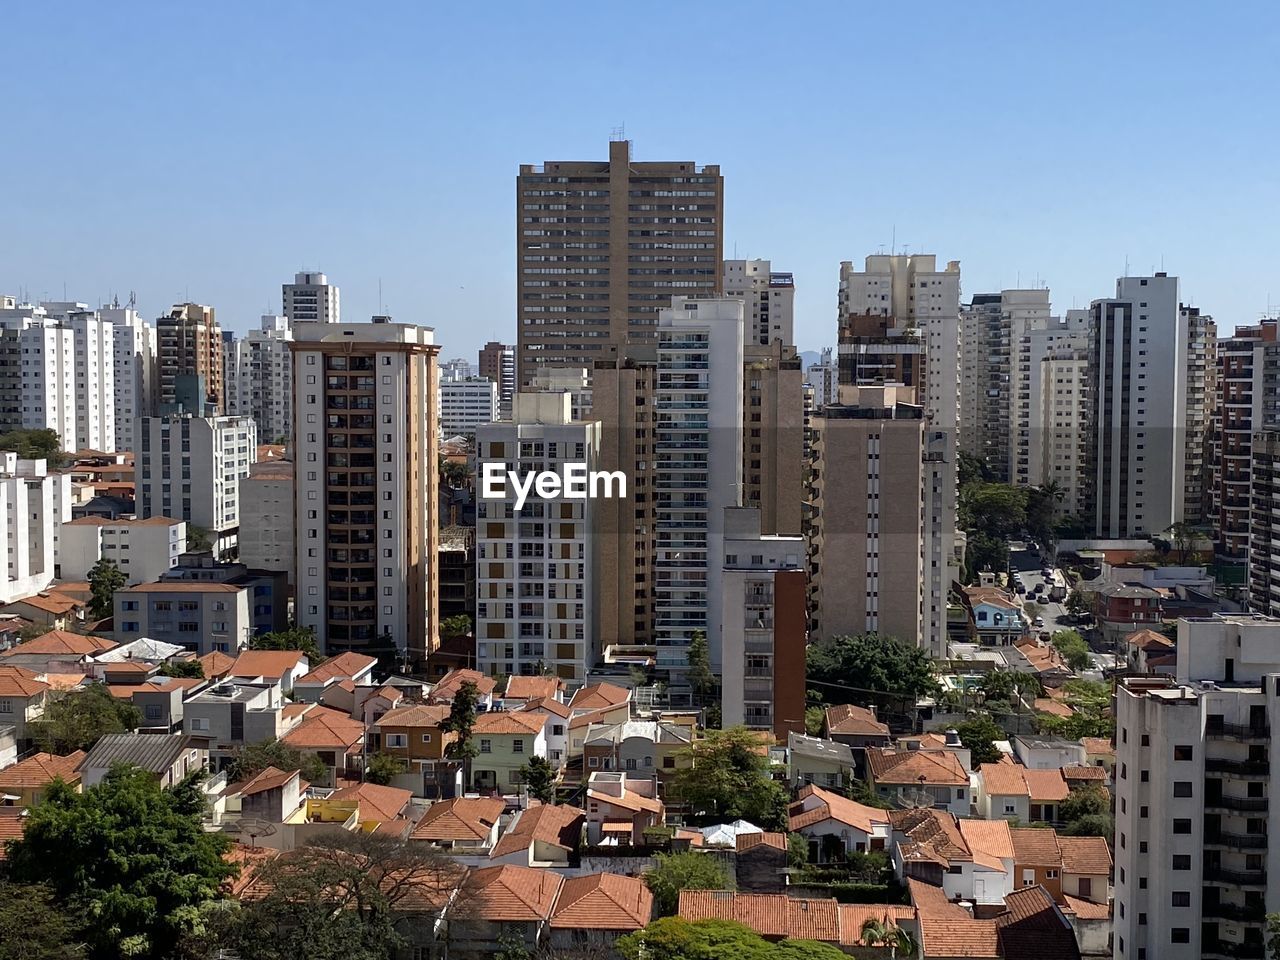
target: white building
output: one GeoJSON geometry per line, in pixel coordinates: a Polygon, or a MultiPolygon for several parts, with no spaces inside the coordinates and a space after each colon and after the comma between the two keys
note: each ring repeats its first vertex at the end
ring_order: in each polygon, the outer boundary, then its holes
{"type": "MultiPolygon", "coordinates": [[[[471,379],[475,376],[475,371],[471,363],[463,358],[454,358],[440,362],[439,367],[441,384],[465,381],[471,379]]],[[[492,376],[485,379],[492,379],[492,376]]]]}
{"type": "Polygon", "coordinates": [[[227,382],[228,413],[251,417],[256,425],[260,442],[274,443],[290,436],[292,429],[292,361],[288,345],[292,337],[291,322],[284,316],[262,315],[258,329],[237,340],[226,359],[225,374],[227,382]]]}
{"type": "Polygon", "coordinates": [[[0,559],[6,576],[0,584],[0,604],[38,593],[48,588],[55,575],[55,529],[62,521],[57,505],[58,501],[65,505],[66,519],[70,519],[70,476],[63,474],[49,474],[46,460],[19,460],[14,452],[0,452],[0,525],[3,529],[0,539],[0,559]],[[59,484],[65,489],[55,490],[59,484]]]}
{"type": "MultiPolygon", "coordinates": [[[[1045,369],[1043,363],[1050,354],[1090,349],[1090,311],[1072,309],[1063,317],[1029,320],[1022,331],[1011,335],[1012,383],[1010,410],[1009,478],[1011,483],[1020,486],[1039,486],[1049,481],[1043,474],[1045,429],[1041,416],[1042,379],[1045,369]]],[[[1089,397],[1082,395],[1081,414],[1087,416],[1089,397]]],[[[1077,469],[1088,470],[1083,456],[1077,469]]]]}
{"type": "Polygon", "coordinates": [[[1094,374],[1092,450],[1095,534],[1105,538],[1134,538],[1160,533],[1182,518],[1184,489],[1187,350],[1187,317],[1179,309],[1179,279],[1159,272],[1154,277],[1125,277],[1117,280],[1115,299],[1094,301],[1090,308],[1093,340],[1090,363],[1094,374]]]}
{"type": "Polygon", "coordinates": [[[768,345],[777,339],[788,345],[794,343],[794,278],[792,274],[772,271],[770,260],[725,260],[722,277],[724,296],[740,298],[744,301],[744,318],[748,326],[744,338],[747,343],[768,345]]]}
{"type": "Polygon", "coordinates": [[[136,419],[156,414],[158,381],[156,329],[142,317],[135,308],[114,306],[99,309],[99,316],[113,326],[115,447],[116,451],[133,451],[137,445],[136,419]]]}
{"type": "Polygon", "coordinates": [[[138,516],[143,519],[158,516],[186,520],[188,540],[192,539],[191,527],[202,528],[216,557],[235,556],[240,526],[240,504],[239,483],[256,459],[257,434],[253,421],[246,417],[207,417],[172,416],[140,418],[138,431],[140,443],[135,453],[135,490],[138,516]]]}
{"type": "Polygon", "coordinates": [[[454,381],[441,381],[439,388],[440,431],[442,437],[470,436],[475,434],[479,426],[496,421],[500,411],[498,385],[487,379],[474,378],[454,381]]]}
{"type": "Polygon", "coordinates": [[[339,287],[330,284],[326,275],[322,273],[303,271],[295,274],[295,282],[282,284],[283,313],[290,322],[317,321],[324,323],[341,323],[339,287]]]}
{"type": "Polygon", "coordinates": [[[1280,887],[1267,881],[1280,871],[1280,844],[1269,844],[1278,811],[1269,805],[1275,750],[1271,732],[1280,721],[1280,619],[1243,614],[1178,621],[1177,677],[1133,677],[1122,681],[1117,691],[1114,955],[1118,960],[1262,956],[1266,913],[1280,909],[1280,887]]]}
{"type": "MultiPolygon", "coordinates": [[[[513,488],[504,482],[502,499],[484,499],[483,474],[477,507],[476,598],[476,667],[491,676],[540,674],[544,668],[565,681],[582,683],[599,656],[593,576],[593,499],[542,498],[533,493],[517,513],[513,488]]],[[[587,471],[597,470],[601,428],[599,421],[573,421],[569,394],[518,393],[514,398],[512,420],[482,425],[476,433],[479,467],[493,462],[521,477],[531,472],[552,471],[563,477],[567,464],[584,464],[587,471]]]]}
{"type": "Polygon", "coordinates": [[[286,459],[256,462],[240,480],[240,507],[239,560],[249,568],[287,572],[289,584],[295,583],[295,543],[294,464],[286,459]]]}
{"type": "Polygon", "coordinates": [[[658,668],[677,671],[687,667],[687,644],[694,629],[707,631],[712,669],[720,670],[720,603],[722,564],[725,508],[739,506],[743,480],[743,302],[737,299],[674,297],[671,307],[659,311],[655,403],[657,416],[655,488],[655,634],[658,668]]]}
{"type": "Polygon", "coordinates": [[[189,580],[145,582],[115,592],[113,608],[116,640],[123,643],[145,637],[178,644],[202,656],[211,652],[220,652],[235,655],[253,636],[253,587],[243,584],[189,580]]]}
{"type": "MultiPolygon", "coordinates": [[[[591,371],[584,367],[543,367],[535,371],[530,389],[535,392],[566,392],[571,396],[571,412],[573,420],[582,420],[591,413],[591,371]]],[[[503,419],[509,419],[509,413],[502,413],[503,419]]]]}
{"type": "Polygon", "coordinates": [[[61,524],[58,566],[61,580],[87,581],[89,572],[100,559],[110,559],[126,577],[129,585],[155,580],[174,567],[187,545],[186,524],[180,520],[157,516],[144,520],[123,517],[113,520],[98,516],[86,516],[61,524]]]}
{"type": "Polygon", "coordinates": [[[833,349],[825,346],[821,351],[819,363],[812,364],[807,368],[805,382],[814,388],[814,412],[820,411],[823,406],[838,402],[839,371],[838,365],[833,358],[833,349]]]}
{"type": "Polygon", "coordinates": [[[1055,484],[1061,494],[1060,511],[1067,516],[1079,516],[1085,511],[1087,490],[1087,473],[1083,466],[1088,456],[1091,405],[1089,395],[1090,373],[1087,349],[1065,345],[1054,348],[1042,359],[1039,378],[1038,414],[1032,421],[1040,433],[1039,442],[1041,460],[1036,478],[1038,484],[1055,484]]]}

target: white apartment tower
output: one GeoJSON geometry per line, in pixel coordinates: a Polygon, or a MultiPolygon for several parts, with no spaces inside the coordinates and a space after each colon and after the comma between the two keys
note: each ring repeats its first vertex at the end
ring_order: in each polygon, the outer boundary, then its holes
{"type": "Polygon", "coordinates": [[[720,599],[725,508],[740,506],[743,481],[743,303],[739,299],[675,297],[670,307],[659,311],[655,400],[657,423],[655,451],[655,568],[654,609],[658,667],[677,670],[687,666],[687,644],[693,630],[706,630],[712,668],[717,671],[721,666],[720,599]]]}
{"type": "Polygon", "coordinates": [[[252,418],[233,416],[211,417],[169,416],[140,418],[138,424],[139,444],[135,452],[135,486],[138,518],[165,517],[186,521],[189,548],[196,549],[194,527],[203,529],[216,559],[234,558],[237,554],[240,517],[240,480],[247,475],[256,459],[257,433],[252,418]]]}
{"type": "Polygon", "coordinates": [[[1037,485],[1054,484],[1062,496],[1057,510],[1066,516],[1079,517],[1086,508],[1086,472],[1081,468],[1088,456],[1090,374],[1087,349],[1082,346],[1063,345],[1054,348],[1041,360],[1039,372],[1039,393],[1033,404],[1038,413],[1031,422],[1039,432],[1040,463],[1036,476],[1037,485]]]}
{"type": "Polygon", "coordinates": [[[489,379],[474,378],[440,382],[438,408],[440,412],[440,431],[443,438],[474,435],[479,426],[498,420],[500,409],[498,385],[489,379]]]}
{"type": "MultiPolygon", "coordinates": [[[[510,484],[503,484],[504,497],[478,500],[476,528],[476,668],[490,676],[533,675],[546,671],[572,684],[581,684],[600,655],[593,576],[593,499],[530,497],[519,511],[515,510],[516,496],[510,484]]],[[[476,439],[480,462],[501,464],[503,469],[520,475],[547,470],[563,476],[568,464],[581,464],[586,471],[596,471],[602,427],[598,421],[574,421],[569,394],[519,393],[514,397],[512,419],[479,426],[476,439]]]]}
{"type": "Polygon", "coordinates": [[[1095,534],[1109,538],[1143,537],[1162,532],[1183,516],[1186,411],[1187,317],[1180,309],[1178,279],[1159,272],[1151,277],[1120,277],[1114,299],[1094,301],[1091,307],[1092,344],[1090,359],[1093,381],[1090,392],[1093,402],[1092,457],[1095,534]]]}
{"type": "MultiPolygon", "coordinates": [[[[1011,381],[1009,471],[1010,482],[1019,486],[1040,486],[1050,479],[1043,474],[1045,426],[1042,421],[1042,379],[1045,359],[1052,354],[1075,351],[1088,351],[1091,340],[1089,310],[1071,309],[1062,317],[1035,317],[1020,327],[1020,331],[1011,335],[1011,381]]],[[[1088,396],[1083,393],[1081,415],[1088,416],[1088,396]]],[[[1077,470],[1086,471],[1085,458],[1077,462],[1077,470]]]]}
{"type": "Polygon", "coordinates": [[[291,322],[315,321],[325,323],[337,323],[341,322],[339,287],[330,284],[324,273],[303,271],[295,274],[294,282],[282,284],[283,314],[291,322]]]}
{"type": "Polygon", "coordinates": [[[227,393],[230,411],[255,420],[260,443],[274,443],[291,436],[292,427],[292,360],[288,344],[292,339],[292,324],[286,316],[262,315],[258,329],[235,341],[226,365],[227,393]]]}
{"type": "Polygon", "coordinates": [[[436,351],[433,329],[377,317],[370,323],[295,323],[293,340],[296,614],[297,624],[314,629],[323,652],[376,648],[388,642],[415,667],[420,666],[435,644],[437,611],[437,532],[436,351]]]}
{"type": "Polygon", "coordinates": [[[725,297],[737,297],[744,301],[747,328],[744,340],[748,343],[767,346],[777,339],[788,345],[794,344],[794,303],[795,287],[793,274],[772,271],[770,260],[726,260],[723,264],[722,284],[725,297]]]}
{"type": "Polygon", "coordinates": [[[134,451],[137,445],[136,422],[139,418],[156,414],[158,379],[157,360],[157,339],[155,327],[143,318],[135,308],[115,305],[99,309],[99,316],[113,327],[115,451],[134,451]]]}
{"type": "Polygon", "coordinates": [[[821,350],[819,363],[812,364],[806,369],[805,383],[813,387],[813,408],[815,412],[820,411],[824,406],[838,402],[839,372],[838,365],[833,356],[833,348],[826,347],[821,350]]]}
{"type": "Polygon", "coordinates": [[[60,523],[69,519],[70,474],[48,473],[46,460],[19,460],[13,452],[0,452],[0,566],[6,575],[0,582],[0,605],[41,592],[49,587],[55,577],[55,531],[60,523]],[[61,505],[65,505],[66,516],[59,516],[61,505]]]}

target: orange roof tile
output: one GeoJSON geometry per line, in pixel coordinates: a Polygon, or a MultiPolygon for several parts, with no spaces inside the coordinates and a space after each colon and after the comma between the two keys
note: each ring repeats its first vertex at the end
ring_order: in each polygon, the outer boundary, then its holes
{"type": "Polygon", "coordinates": [[[140,584],[124,588],[116,592],[145,594],[162,593],[218,593],[229,594],[236,593],[246,588],[236,584],[206,581],[188,580],[158,581],[140,584]]]}
{"type": "Polygon", "coordinates": [[[646,926],[653,915],[653,897],[643,879],[608,873],[601,873],[565,879],[551,915],[551,927],[556,928],[623,930],[634,930],[646,926]]]}
{"type": "Polygon", "coordinates": [[[1138,647],[1148,652],[1153,649],[1168,651],[1174,649],[1175,645],[1168,637],[1149,629],[1142,629],[1129,634],[1125,638],[1126,645],[1138,647]]]}
{"type": "Polygon", "coordinates": [[[1105,875],[1110,873],[1112,861],[1109,845],[1105,839],[1100,837],[1070,836],[1058,836],[1057,840],[1061,854],[1063,873],[1083,875],[1105,875]]]}
{"type": "Polygon", "coordinates": [[[1034,802],[1058,802],[1065,799],[1069,795],[1069,790],[1060,769],[1028,769],[1023,770],[1023,775],[1028,785],[1030,798],[1034,802]]]}
{"type": "Polygon", "coordinates": [[[508,680],[506,689],[503,695],[503,699],[521,699],[528,700],[542,697],[553,698],[562,689],[563,683],[559,678],[552,676],[511,676],[508,680]]]}
{"type": "Polygon", "coordinates": [[[958,827],[955,817],[947,811],[928,808],[915,808],[910,810],[890,811],[890,817],[894,831],[905,835],[898,845],[903,860],[948,865],[957,862],[971,862],[975,859],[958,827]]]}
{"type": "Polygon", "coordinates": [[[225,676],[235,664],[235,658],[221,652],[215,651],[199,658],[206,679],[219,679],[225,676]]]}
{"type": "Polygon", "coordinates": [[[7,860],[8,853],[7,849],[8,841],[22,839],[27,818],[25,808],[5,807],[0,809],[0,862],[7,860]]]}
{"type": "Polygon", "coordinates": [[[283,787],[291,780],[299,775],[300,770],[283,771],[273,766],[268,766],[248,780],[229,784],[225,789],[225,794],[238,794],[242,796],[252,796],[266,791],[283,787]]]}
{"type": "Polygon", "coordinates": [[[365,730],[363,723],[337,712],[320,707],[308,711],[301,723],[282,737],[282,741],[297,749],[342,749],[349,752],[356,748],[363,739],[365,730]]]}
{"type": "Polygon", "coordinates": [[[479,715],[472,727],[472,736],[517,735],[525,736],[538,734],[544,731],[544,720],[531,713],[523,712],[490,712],[479,715]]]}
{"type": "Polygon", "coordinates": [[[374,725],[379,729],[393,727],[436,728],[450,715],[450,707],[445,704],[410,704],[389,710],[380,717],[374,725]]]}
{"type": "Polygon", "coordinates": [[[486,840],[489,836],[493,825],[497,823],[506,803],[500,798],[474,798],[460,797],[438,802],[430,807],[414,829],[411,838],[415,840],[438,842],[486,840]]]}
{"type": "Polygon", "coordinates": [[[539,697],[528,700],[524,705],[516,709],[523,712],[545,712],[564,720],[570,719],[571,713],[570,707],[562,702],[548,697],[539,697]]]}
{"type": "Polygon", "coordinates": [[[1074,913],[1080,920],[1109,920],[1111,916],[1111,909],[1109,905],[1081,899],[1063,894],[1063,909],[1066,912],[1074,913]]]}
{"type": "Polygon", "coordinates": [[[330,799],[337,800],[357,800],[359,804],[359,817],[361,821],[392,821],[402,817],[413,796],[411,790],[365,782],[357,785],[344,787],[331,794],[330,799]]]}
{"type": "Polygon", "coordinates": [[[85,751],[76,751],[70,755],[62,756],[40,752],[6,768],[0,770],[0,793],[7,789],[19,789],[41,787],[58,778],[69,784],[79,783],[81,776],[77,768],[86,755],[85,751]]]}
{"type": "Polygon", "coordinates": [[[51,591],[11,600],[11,604],[23,604],[56,615],[66,614],[78,607],[84,606],[83,602],[59,593],[51,591]]]}
{"type": "Polygon", "coordinates": [[[754,833],[738,833],[735,839],[736,852],[741,853],[760,847],[774,848],[786,852],[788,848],[788,837],[786,833],[768,832],[758,832],[754,833]]]}
{"type": "Polygon", "coordinates": [[[1003,820],[960,819],[957,824],[961,835],[969,849],[975,863],[1001,872],[1005,870],[1004,860],[1014,861],[1014,851],[1008,823],[1003,820]]]}
{"type": "Polygon", "coordinates": [[[812,940],[830,943],[839,943],[841,938],[839,906],[835,900],[788,898],[787,907],[788,938],[812,940]]]}
{"type": "Polygon", "coordinates": [[[967,916],[963,919],[934,919],[922,917],[920,921],[920,945],[925,956],[953,958],[1001,958],[997,924],[992,920],[976,920],[967,916]]]}
{"type": "Polygon", "coordinates": [[[602,682],[582,687],[577,691],[570,702],[570,706],[574,709],[598,709],[603,707],[616,706],[630,700],[630,691],[625,688],[606,682],[602,682]]]}
{"type": "Polygon", "coordinates": [[[914,921],[916,912],[909,906],[893,904],[839,904],[840,944],[850,946],[863,946],[862,937],[862,930],[868,920],[874,920],[891,927],[914,921]]]}
{"type": "Polygon", "coordinates": [[[830,819],[855,827],[865,833],[873,833],[875,823],[886,824],[890,821],[886,811],[865,805],[810,784],[802,788],[793,803],[789,805],[789,830],[793,831],[830,819]],[[810,797],[819,799],[821,804],[804,803],[810,797]]]}
{"type": "Polygon", "coordinates": [[[454,669],[440,679],[430,692],[430,699],[434,700],[451,702],[463,684],[468,681],[475,684],[481,697],[491,695],[496,688],[496,680],[475,670],[469,669],[454,669]]]}
{"type": "Polygon", "coordinates": [[[1097,765],[1070,765],[1062,768],[1061,772],[1065,780],[1069,782],[1076,781],[1105,781],[1108,775],[1105,768],[1097,765]]]}
{"type": "Polygon", "coordinates": [[[1000,796],[1030,796],[1029,789],[1023,774],[1025,768],[1017,764],[1000,762],[980,764],[979,772],[984,792],[989,795],[1000,796]]]}
{"type": "Polygon", "coordinates": [[[549,918],[564,879],[555,872],[514,865],[502,865],[478,869],[472,872],[467,883],[467,892],[469,896],[468,913],[488,921],[510,922],[535,921],[549,918]]]}
{"type": "Polygon", "coordinates": [[[33,670],[15,665],[4,664],[0,666],[0,677],[7,677],[28,680],[38,680],[42,675],[33,670]]]}
{"type": "Polygon", "coordinates": [[[829,707],[825,712],[825,721],[828,734],[859,735],[888,735],[888,725],[877,720],[874,711],[864,707],[846,704],[829,707]]]}
{"type": "Polygon", "coordinates": [[[1068,705],[1051,698],[1044,697],[1034,699],[1033,704],[1034,710],[1056,716],[1065,717],[1070,717],[1074,715],[1075,711],[1068,705]]]}
{"type": "Polygon", "coordinates": [[[644,812],[661,813],[664,809],[664,805],[661,800],[643,796],[633,791],[623,789],[621,796],[589,789],[587,794],[589,799],[634,812],[644,812]]]}
{"type": "Polygon", "coordinates": [[[1086,737],[1080,740],[1088,755],[1109,756],[1115,756],[1115,747],[1108,738],[1086,737]]]}
{"type": "Polygon", "coordinates": [[[606,723],[613,722],[609,718],[615,707],[604,707],[579,714],[570,718],[569,729],[576,729],[596,723],[606,723]]]}
{"type": "Polygon", "coordinates": [[[534,840],[571,850],[576,849],[585,815],[585,810],[569,805],[540,804],[524,810],[508,828],[495,845],[491,853],[491,858],[503,857],[527,849],[534,840]]]}
{"type": "Polygon", "coordinates": [[[231,676],[242,678],[252,678],[261,677],[269,679],[279,679],[289,670],[297,667],[300,661],[305,658],[305,653],[297,650],[245,650],[239,654],[229,672],[231,676]]]}
{"type": "Polygon", "coordinates": [[[705,839],[700,831],[678,828],[675,831],[674,839],[689,841],[690,847],[701,847],[705,845],[705,839]]]}
{"type": "Polygon", "coordinates": [[[866,758],[872,778],[878,783],[895,784],[968,785],[969,780],[961,764],[954,754],[944,751],[896,751],[891,749],[870,747],[866,752],[866,758]]]}
{"type": "Polygon", "coordinates": [[[54,655],[76,655],[87,656],[112,649],[117,646],[115,642],[92,636],[57,630],[52,630],[36,638],[27,641],[0,654],[0,659],[29,654],[54,655]]]}
{"type": "Polygon", "coordinates": [[[704,920],[725,920],[741,923],[765,937],[786,937],[789,932],[788,896],[781,894],[752,894],[715,890],[681,890],[679,896],[678,915],[683,919],[692,922],[704,920]]]}
{"type": "Polygon", "coordinates": [[[49,689],[50,685],[42,681],[10,676],[0,676],[0,696],[24,699],[28,699],[43,694],[49,689]]]}
{"type": "Polygon", "coordinates": [[[998,930],[1002,957],[1034,957],[1038,960],[1079,960],[1080,954],[1074,932],[1055,904],[1052,896],[1041,885],[1019,889],[1005,897],[1006,912],[994,918],[998,930]]]}
{"type": "Polygon", "coordinates": [[[377,658],[348,651],[327,659],[300,679],[299,682],[321,683],[332,680],[351,679],[376,664],[377,658]]]}
{"type": "Polygon", "coordinates": [[[1062,867],[1062,856],[1056,833],[1053,829],[1027,828],[1011,828],[1016,863],[1020,866],[1025,865],[1062,867]]]}
{"type": "Polygon", "coordinates": [[[932,919],[970,919],[969,913],[962,907],[950,900],[942,888],[908,876],[906,880],[911,901],[922,918],[928,917],[932,919]]]}

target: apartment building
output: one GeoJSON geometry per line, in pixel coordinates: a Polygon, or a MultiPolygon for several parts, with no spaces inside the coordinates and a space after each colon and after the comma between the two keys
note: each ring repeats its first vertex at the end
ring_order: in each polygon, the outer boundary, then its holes
{"type": "Polygon", "coordinates": [[[139,440],[135,434],[137,418],[156,415],[157,409],[158,384],[157,337],[155,327],[146,321],[132,305],[122,307],[115,301],[111,307],[100,308],[98,312],[103,321],[112,325],[114,391],[115,451],[134,451],[139,440]]]}
{"type": "Polygon", "coordinates": [[[292,345],[294,364],[295,559],[297,623],[313,629],[325,654],[368,647],[387,637],[416,664],[433,649],[437,632],[437,528],[436,353],[432,329],[378,317],[369,323],[316,323],[295,325],[292,345]]]}
{"type": "Polygon", "coordinates": [[[452,383],[472,379],[475,375],[475,370],[471,363],[464,358],[454,358],[446,360],[439,361],[439,379],[441,384],[452,383]]]}
{"type": "Polygon", "coordinates": [[[292,361],[288,344],[292,337],[291,321],[285,316],[262,315],[258,330],[251,331],[242,338],[231,341],[226,358],[228,413],[251,417],[255,422],[260,440],[265,443],[282,442],[292,434],[292,361]]]}
{"type": "Polygon", "coordinates": [[[295,529],[294,462],[287,460],[273,460],[254,463],[239,481],[240,527],[238,540],[239,560],[248,567],[283,572],[291,586],[296,582],[294,533],[295,529]]]}
{"type": "MultiPolygon", "coordinates": [[[[592,409],[592,382],[591,371],[585,368],[569,367],[555,367],[538,370],[534,376],[531,388],[534,392],[565,392],[570,395],[572,416],[575,420],[588,419],[592,409]]],[[[510,419],[510,402],[504,408],[503,419],[510,419]]]]}
{"type": "Polygon", "coordinates": [[[1117,280],[1115,299],[1096,300],[1090,306],[1093,419],[1090,465],[1093,472],[1092,497],[1095,532],[1099,537],[1132,538],[1161,533],[1182,517],[1184,489],[1186,420],[1187,316],[1179,309],[1179,279],[1160,272],[1151,277],[1124,277],[1117,280]]]}
{"type": "MultiPolygon", "coordinates": [[[[1091,344],[1089,310],[1068,310],[1064,316],[1028,319],[1017,335],[1011,333],[1010,482],[1020,486],[1042,486],[1050,480],[1042,473],[1046,457],[1044,446],[1046,437],[1045,426],[1041,418],[1044,389],[1042,379],[1046,371],[1044,361],[1051,355],[1069,355],[1070,351],[1089,351],[1091,344]]],[[[1089,412],[1089,397],[1085,394],[1082,413],[1089,412]]],[[[1085,467],[1080,467],[1086,474],[1085,483],[1092,484],[1092,479],[1085,467]]]]}
{"type": "Polygon", "coordinates": [[[487,379],[470,378],[461,380],[441,381],[439,387],[438,408],[440,412],[440,435],[444,438],[459,436],[472,437],[481,425],[490,423],[498,419],[500,410],[499,392],[497,383],[487,379]]]}
{"type": "Polygon", "coordinates": [[[745,344],[742,381],[744,414],[742,462],[743,466],[742,505],[760,509],[762,529],[769,534],[798,534],[801,530],[801,500],[803,489],[804,414],[801,361],[794,347],[775,339],[770,345],[745,344]]]}
{"type": "Polygon", "coordinates": [[[1114,952],[1115,958],[1231,958],[1264,956],[1265,914],[1280,907],[1280,894],[1266,879],[1280,868],[1268,838],[1272,729],[1278,719],[1280,684],[1280,619],[1246,615],[1219,615],[1178,621],[1177,677],[1134,677],[1123,680],[1117,690],[1116,801],[1114,952]]]}
{"type": "Polygon", "coordinates": [[[744,302],[744,318],[747,324],[744,339],[745,344],[767,346],[777,340],[789,345],[794,343],[794,305],[795,285],[792,273],[774,272],[770,260],[726,260],[723,264],[722,290],[724,296],[741,298],[744,302]]]}
{"type": "Polygon", "coordinates": [[[670,305],[673,295],[712,295],[720,292],[723,251],[723,182],[718,166],[700,166],[691,161],[641,162],[632,159],[629,140],[610,141],[608,161],[549,161],[539,165],[521,165],[517,178],[518,378],[521,388],[531,387],[536,370],[547,365],[594,368],[595,362],[609,358],[625,341],[656,342],[659,310],[670,305]]]}
{"type": "Polygon", "coordinates": [[[341,323],[339,286],[331,284],[324,273],[303,271],[295,274],[294,282],[282,284],[282,295],[283,313],[290,323],[301,322],[341,323]]]}
{"type": "Polygon", "coordinates": [[[178,644],[202,656],[215,651],[233,655],[254,636],[252,621],[252,589],[240,584],[198,581],[161,581],[140,584],[117,591],[114,596],[114,621],[118,640],[122,642],[147,637],[178,644]]]}
{"type": "Polygon", "coordinates": [[[225,392],[223,340],[213,307],[193,303],[175,305],[156,321],[158,377],[158,413],[162,416],[183,413],[193,416],[214,416],[225,412],[225,392]]]}
{"type": "Polygon", "coordinates": [[[477,372],[480,377],[491,380],[499,386],[500,418],[510,419],[516,379],[515,362],[516,347],[494,341],[489,341],[479,350],[478,357],[477,372]]]}
{"type": "Polygon", "coordinates": [[[65,580],[86,581],[93,566],[101,559],[112,560],[131,584],[154,580],[175,566],[187,546],[186,523],[180,520],[164,517],[145,519],[124,518],[110,519],[99,516],[86,516],[61,524],[58,564],[60,577],[65,580]]]}
{"type": "Polygon", "coordinates": [[[1251,440],[1251,463],[1249,485],[1252,500],[1248,542],[1248,607],[1253,611],[1271,616],[1280,616],[1280,535],[1273,528],[1273,524],[1280,523],[1280,431],[1269,429],[1255,432],[1251,440]]]}
{"type": "Polygon", "coordinates": [[[1041,458],[1038,470],[1033,473],[1039,485],[1056,487],[1061,498],[1057,505],[1058,513],[1069,516],[1080,516],[1086,508],[1089,479],[1082,467],[1088,455],[1091,400],[1089,392],[1091,379],[1087,350],[1082,347],[1062,345],[1050,349],[1040,362],[1039,376],[1038,415],[1031,421],[1039,433],[1037,444],[1041,458]]]}
{"type": "Polygon", "coordinates": [[[1217,396],[1216,385],[1217,363],[1217,328],[1213,318],[1196,308],[1183,304],[1179,309],[1187,334],[1184,409],[1185,424],[1182,519],[1189,524],[1200,525],[1212,521],[1210,481],[1213,463],[1209,457],[1217,396]]]}
{"type": "Polygon", "coordinates": [[[0,451],[0,534],[0,559],[5,575],[0,582],[0,605],[45,591],[55,579],[55,530],[70,519],[71,483],[69,474],[50,474],[45,460],[20,460],[15,453],[0,451]]]}
{"type": "Polygon", "coordinates": [[[818,363],[809,365],[805,372],[805,384],[811,386],[814,392],[813,409],[818,410],[827,403],[834,403],[838,401],[839,367],[833,356],[833,348],[825,347],[820,351],[818,363]]]}
{"type": "Polygon", "coordinates": [[[726,727],[743,723],[751,729],[765,730],[784,740],[789,733],[804,733],[805,686],[804,671],[807,624],[806,605],[805,544],[803,536],[762,535],[760,512],[750,506],[725,510],[720,602],[721,700],[722,724],[726,727]]]}
{"type": "MultiPolygon", "coordinates": [[[[552,674],[564,680],[582,682],[601,654],[595,604],[593,509],[603,501],[592,498],[572,499],[561,493],[548,499],[534,494],[517,511],[515,491],[510,483],[502,484],[502,497],[486,499],[482,476],[476,523],[476,667],[491,676],[552,674]]],[[[487,424],[477,431],[479,470],[492,463],[520,477],[547,470],[564,477],[569,464],[580,465],[588,472],[598,470],[601,423],[573,421],[567,394],[518,393],[514,398],[512,420],[487,424]]]]}
{"type": "Polygon", "coordinates": [[[208,538],[208,546],[218,558],[236,556],[240,525],[240,483],[256,460],[257,438],[255,421],[247,417],[202,417],[176,415],[140,418],[138,425],[139,446],[135,453],[135,498],[138,518],[166,517],[186,521],[189,542],[193,535],[192,527],[199,527],[208,538]]]}

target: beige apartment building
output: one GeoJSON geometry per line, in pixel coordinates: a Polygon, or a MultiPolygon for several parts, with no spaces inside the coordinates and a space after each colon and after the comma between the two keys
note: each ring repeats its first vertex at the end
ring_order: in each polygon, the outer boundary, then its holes
{"type": "Polygon", "coordinates": [[[723,180],[717,165],[700,166],[691,161],[633,162],[630,140],[610,141],[608,161],[550,161],[537,165],[521,165],[517,180],[518,334],[517,379],[520,389],[532,386],[536,372],[546,366],[594,367],[595,363],[610,358],[627,339],[642,343],[655,341],[659,309],[669,306],[673,295],[706,295],[720,292],[723,245],[723,180]]]}
{"type": "Polygon", "coordinates": [[[743,400],[743,488],[742,505],[759,509],[761,513],[761,527],[765,534],[798,534],[802,531],[801,504],[803,495],[804,411],[802,362],[793,346],[776,340],[767,346],[747,343],[744,347],[743,400]]]}
{"type": "Polygon", "coordinates": [[[175,304],[167,314],[156,320],[158,378],[159,382],[159,412],[164,415],[180,412],[197,416],[219,415],[226,412],[223,341],[214,308],[194,303],[175,304]]]}
{"type": "Polygon", "coordinates": [[[1061,515],[1076,517],[1082,515],[1086,506],[1088,474],[1085,468],[1091,410],[1088,352],[1083,348],[1065,345],[1054,348],[1040,361],[1039,379],[1038,416],[1031,422],[1040,434],[1038,442],[1041,457],[1039,476],[1041,484],[1054,484],[1062,495],[1057,507],[1061,515]]]}

